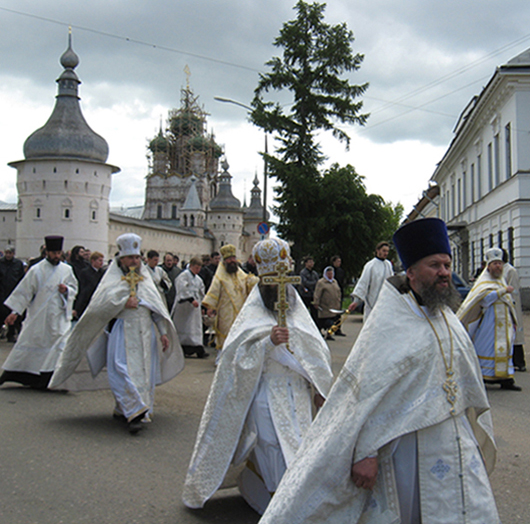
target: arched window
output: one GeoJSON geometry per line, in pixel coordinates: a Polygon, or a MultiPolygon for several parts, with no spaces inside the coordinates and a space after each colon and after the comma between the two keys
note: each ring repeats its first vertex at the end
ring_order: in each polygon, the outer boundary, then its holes
{"type": "Polygon", "coordinates": [[[190,227],[194,227],[195,225],[195,219],[194,215],[191,215],[190,218],[190,227]]]}
{"type": "Polygon", "coordinates": [[[183,217],[184,227],[187,227],[188,220],[187,219],[187,215],[184,215],[183,217]]]}
{"type": "Polygon", "coordinates": [[[72,211],[73,205],[72,201],[68,198],[65,198],[62,202],[61,204],[62,208],[62,218],[65,220],[70,220],[72,217],[72,211]]]}
{"type": "Polygon", "coordinates": [[[89,210],[89,217],[90,221],[95,222],[97,221],[98,217],[98,211],[99,205],[97,201],[93,199],[90,203],[89,210]]]}

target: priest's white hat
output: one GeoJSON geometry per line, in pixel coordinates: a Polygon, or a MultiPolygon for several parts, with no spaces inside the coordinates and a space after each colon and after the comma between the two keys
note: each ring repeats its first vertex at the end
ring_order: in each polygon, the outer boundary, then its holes
{"type": "Polygon", "coordinates": [[[140,248],[141,250],[141,237],[133,233],[127,233],[122,235],[117,238],[117,246],[119,250],[119,257],[129,256],[134,255],[141,255],[140,248]]]}
{"type": "Polygon", "coordinates": [[[293,265],[290,257],[290,248],[287,242],[278,238],[269,238],[259,242],[254,246],[252,254],[257,266],[259,276],[274,274],[278,272],[277,268],[277,264],[281,262],[285,263],[290,267],[293,265]]]}

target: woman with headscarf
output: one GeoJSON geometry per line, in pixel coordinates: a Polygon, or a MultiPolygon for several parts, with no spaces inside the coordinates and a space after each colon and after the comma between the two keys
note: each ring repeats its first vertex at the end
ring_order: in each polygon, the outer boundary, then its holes
{"type": "Polygon", "coordinates": [[[333,267],[329,266],[324,269],[323,277],[317,283],[314,294],[313,303],[318,312],[319,324],[319,328],[325,330],[326,334],[326,340],[334,340],[332,336],[327,332],[340,315],[330,310],[341,310],[341,290],[337,282],[334,277],[334,271],[333,267]]]}

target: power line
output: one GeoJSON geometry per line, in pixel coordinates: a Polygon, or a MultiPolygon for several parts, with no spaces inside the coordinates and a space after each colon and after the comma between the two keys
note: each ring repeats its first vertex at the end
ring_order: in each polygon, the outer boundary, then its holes
{"type": "Polygon", "coordinates": [[[87,32],[143,46],[192,57],[215,63],[250,71],[260,73],[261,70],[247,66],[199,54],[181,50],[171,47],[152,43],[95,29],[68,23],[61,21],[37,15],[26,13],[3,7],[0,7],[0,10],[27,17],[55,24],[66,27],[71,27],[81,31],[87,32]]]}

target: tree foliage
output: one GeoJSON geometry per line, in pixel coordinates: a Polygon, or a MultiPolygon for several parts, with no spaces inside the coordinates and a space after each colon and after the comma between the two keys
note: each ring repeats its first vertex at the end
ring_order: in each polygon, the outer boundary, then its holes
{"type": "Polygon", "coordinates": [[[322,269],[329,264],[330,257],[337,254],[341,256],[347,276],[360,275],[365,262],[374,256],[374,247],[381,240],[390,240],[393,233],[399,226],[403,210],[400,205],[394,207],[386,202],[378,195],[367,193],[363,179],[351,165],[341,167],[334,163],[323,175],[320,181],[319,206],[324,212],[319,214],[314,232],[313,244],[306,246],[315,258],[316,266],[322,269]]]}
{"type": "Polygon", "coordinates": [[[369,84],[355,85],[342,75],[356,71],[362,63],[363,55],[353,53],[352,46],[355,38],[345,24],[331,25],[324,21],[325,4],[309,3],[299,0],[295,6],[296,18],[285,23],[273,45],[282,50],[281,57],[274,57],[266,63],[271,71],[260,75],[252,105],[251,119],[257,126],[274,135],[280,144],[275,155],[266,155],[270,176],[277,180],[275,208],[280,223],[275,227],[283,238],[294,242],[292,255],[298,260],[310,252],[321,264],[333,254],[340,254],[348,273],[355,274],[362,266],[378,240],[388,238],[397,225],[396,218],[400,211],[386,204],[380,196],[367,194],[362,179],[351,165],[341,168],[336,164],[324,173],[319,170],[325,158],[316,139],[318,132],[328,131],[348,148],[351,140],[339,124],[364,125],[368,116],[362,113],[362,101],[357,101],[369,84]],[[287,94],[291,96],[291,103],[282,106],[277,98],[283,99],[287,94]]]}
{"type": "Polygon", "coordinates": [[[285,23],[274,43],[276,47],[284,49],[282,57],[274,57],[266,63],[272,71],[260,75],[252,105],[254,109],[250,117],[256,125],[276,134],[281,144],[278,151],[284,162],[294,162],[300,166],[316,168],[324,159],[315,138],[315,131],[331,131],[335,137],[349,146],[349,136],[338,127],[338,123],[364,124],[368,115],[361,115],[362,102],[354,100],[364,93],[368,85],[351,85],[347,79],[339,78],[342,74],[357,70],[364,57],[352,52],[353,34],[344,23],[332,26],[324,22],[325,4],[309,4],[301,0],[296,5],[297,16],[295,20],[285,23]],[[286,90],[292,94],[292,101],[287,112],[278,102],[264,101],[264,95],[269,92],[286,90]]]}

